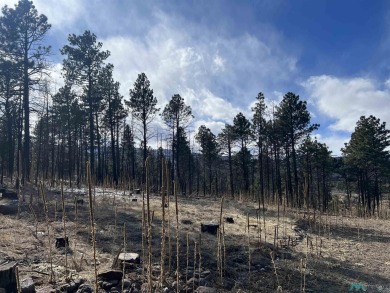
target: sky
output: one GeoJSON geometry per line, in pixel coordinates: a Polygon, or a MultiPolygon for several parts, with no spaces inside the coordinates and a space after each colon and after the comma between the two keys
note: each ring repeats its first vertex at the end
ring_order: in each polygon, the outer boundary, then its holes
{"type": "MultiPolygon", "coordinates": [[[[362,115],[373,115],[385,122],[390,122],[390,2],[383,0],[329,0],[325,1],[301,0],[275,0],[271,1],[249,0],[169,0],[164,1],[136,0],[34,0],[38,12],[45,14],[52,26],[45,41],[53,46],[51,60],[53,84],[61,86],[61,63],[64,58],[59,51],[67,42],[68,34],[82,34],[86,29],[95,33],[105,50],[112,52],[107,61],[114,65],[114,78],[121,83],[121,92],[126,100],[137,77],[142,71],[147,75],[158,101],[158,107],[163,108],[174,94],[180,94],[192,109],[195,117],[191,125],[193,134],[203,123],[216,134],[241,111],[250,120],[252,116],[251,110],[260,91],[264,93],[271,115],[273,105],[277,105],[287,92],[293,92],[307,102],[313,123],[318,123],[321,127],[312,135],[327,144],[334,155],[339,155],[344,143],[348,142],[357,122],[362,115]]],[[[163,124],[158,116],[153,127],[159,134],[165,130],[163,124]]],[[[6,4],[13,7],[17,0],[2,0],[1,6],[6,4]]]]}

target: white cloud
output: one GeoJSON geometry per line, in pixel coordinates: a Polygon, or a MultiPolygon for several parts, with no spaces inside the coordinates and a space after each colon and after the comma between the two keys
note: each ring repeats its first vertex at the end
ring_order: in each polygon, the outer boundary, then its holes
{"type": "Polygon", "coordinates": [[[173,94],[180,94],[187,104],[191,106],[196,120],[207,121],[215,120],[218,125],[231,122],[236,114],[241,111],[250,118],[250,106],[259,91],[266,92],[271,86],[290,79],[295,70],[296,58],[284,52],[274,43],[267,44],[258,38],[249,34],[233,37],[222,37],[200,27],[175,22],[175,18],[169,17],[161,11],[156,11],[157,22],[146,31],[143,36],[133,36],[120,34],[102,39],[105,49],[112,53],[108,60],[115,65],[114,78],[121,82],[121,92],[128,99],[128,91],[133,85],[139,73],[144,72],[149,78],[160,108],[164,107],[173,94]]]}
{"type": "Polygon", "coordinates": [[[11,8],[15,7],[13,6],[19,1],[13,0],[3,0],[1,6],[2,7],[6,5],[11,8]]]}
{"type": "Polygon", "coordinates": [[[341,148],[343,148],[345,143],[346,143],[350,140],[350,136],[333,132],[332,133],[323,135],[319,133],[314,133],[310,136],[317,139],[320,143],[325,143],[332,152],[331,156],[340,156],[341,154],[341,148]]]}
{"type": "Polygon", "coordinates": [[[62,70],[62,63],[54,63],[49,70],[50,77],[49,79],[51,84],[52,90],[52,92],[56,92],[58,89],[64,85],[64,79],[63,79],[61,74],[62,70]]]}
{"type": "MultiPolygon", "coordinates": [[[[203,121],[217,134],[224,122],[231,123],[235,115],[241,111],[250,119],[250,106],[255,100],[257,93],[261,91],[273,98],[273,90],[279,90],[286,83],[292,80],[297,71],[296,67],[297,59],[291,52],[284,50],[283,41],[277,32],[265,26],[259,28],[257,35],[244,32],[238,35],[217,32],[209,28],[206,23],[189,21],[186,17],[175,15],[175,11],[163,12],[164,5],[150,5],[142,3],[112,3],[97,1],[60,0],[53,3],[43,0],[33,0],[39,12],[45,14],[53,26],[49,37],[56,39],[58,48],[66,43],[65,37],[69,33],[81,34],[84,29],[88,29],[95,33],[103,44],[105,49],[110,51],[111,55],[107,61],[114,64],[114,78],[121,83],[121,92],[126,99],[139,73],[144,72],[151,82],[151,86],[158,100],[158,107],[163,108],[174,94],[180,94],[188,105],[192,107],[195,120],[203,121]]],[[[59,71],[60,64],[56,64],[53,76],[57,88],[61,85],[59,71]]],[[[151,127],[160,130],[164,128],[162,121],[158,116],[151,127]]],[[[4,0],[13,5],[16,0],[4,0]]]]}
{"type": "Polygon", "coordinates": [[[85,13],[85,8],[82,1],[76,0],[56,0],[54,5],[48,5],[47,0],[35,0],[34,3],[37,8],[39,13],[45,14],[48,18],[49,23],[51,23],[54,30],[61,30],[69,27],[78,19],[85,13]]]}
{"type": "Polygon", "coordinates": [[[226,60],[223,58],[217,53],[216,54],[213,59],[213,63],[212,72],[215,73],[221,72],[225,71],[225,66],[226,60]]]}
{"type": "Polygon", "coordinates": [[[323,75],[310,77],[303,85],[308,92],[310,97],[320,113],[332,118],[335,122],[329,127],[334,130],[352,132],[356,125],[356,123],[362,115],[368,116],[372,114],[383,121],[390,122],[390,88],[381,88],[378,83],[371,79],[365,78],[338,78],[333,76],[323,75]]]}
{"type": "MultiPolygon", "coordinates": [[[[61,30],[69,27],[85,12],[84,8],[83,1],[75,0],[57,0],[51,4],[46,0],[34,0],[33,2],[39,14],[43,14],[48,17],[48,21],[52,26],[53,30],[61,30]]],[[[3,0],[1,6],[6,5],[13,8],[18,2],[17,0],[3,0]]]]}
{"type": "Polygon", "coordinates": [[[241,110],[234,106],[229,102],[226,101],[222,98],[215,95],[207,89],[203,89],[201,93],[204,100],[200,103],[198,111],[205,116],[218,121],[222,120],[226,122],[233,119],[233,117],[241,110]]]}
{"type": "Polygon", "coordinates": [[[196,142],[195,137],[196,133],[197,133],[200,126],[203,125],[210,129],[210,130],[213,134],[217,136],[225,126],[225,123],[221,122],[222,121],[204,120],[196,120],[193,126],[194,126],[194,130],[190,133],[191,142],[194,146],[194,150],[196,151],[200,151],[200,147],[198,143],[196,142]]]}

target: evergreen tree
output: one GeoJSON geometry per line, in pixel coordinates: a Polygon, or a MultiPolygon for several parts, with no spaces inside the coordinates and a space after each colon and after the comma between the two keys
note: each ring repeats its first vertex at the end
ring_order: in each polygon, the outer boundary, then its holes
{"type": "Polygon", "coordinates": [[[244,191],[249,192],[249,166],[251,159],[251,155],[247,147],[249,141],[251,136],[251,124],[249,120],[240,112],[234,117],[233,124],[234,137],[240,144],[240,150],[237,155],[241,164],[243,181],[244,183],[244,191]]]}
{"type": "Polygon", "coordinates": [[[66,137],[67,147],[67,153],[66,157],[68,158],[67,164],[63,167],[67,167],[70,184],[72,184],[72,179],[74,172],[74,165],[76,160],[74,152],[78,136],[78,132],[76,131],[80,128],[82,121],[82,115],[79,103],[76,94],[72,90],[70,85],[65,85],[64,87],[60,88],[57,94],[53,98],[53,114],[56,119],[57,127],[59,133],[61,137],[66,137]]]}
{"type": "Polygon", "coordinates": [[[351,136],[350,142],[345,144],[345,146],[342,150],[346,165],[350,166],[354,173],[358,184],[359,202],[364,208],[364,210],[373,213],[378,206],[381,196],[381,185],[382,175],[387,171],[389,158],[389,152],[387,148],[390,146],[390,132],[386,127],[386,123],[371,115],[368,117],[362,116],[357,123],[354,131],[351,136]]]}
{"type": "Polygon", "coordinates": [[[121,124],[122,120],[126,117],[126,114],[122,102],[123,97],[119,94],[119,82],[115,82],[113,78],[113,64],[109,64],[103,68],[101,73],[99,76],[99,91],[103,101],[105,105],[105,110],[104,114],[103,121],[105,125],[109,130],[112,161],[112,174],[114,182],[117,186],[118,182],[119,172],[119,159],[117,149],[118,144],[119,146],[119,135],[117,132],[117,130],[121,124]]]}
{"type": "Polygon", "coordinates": [[[267,136],[267,133],[265,115],[266,108],[264,95],[260,92],[256,97],[257,101],[255,105],[251,110],[254,112],[252,122],[252,133],[256,142],[258,150],[258,160],[259,178],[259,182],[260,186],[259,187],[260,195],[264,208],[264,187],[263,164],[263,151],[267,136]]]}
{"type": "Polygon", "coordinates": [[[123,134],[122,145],[122,173],[125,174],[129,174],[129,178],[135,183],[136,179],[136,171],[137,167],[136,156],[136,150],[134,140],[134,136],[133,132],[131,128],[127,123],[124,128],[123,134]]]}
{"type": "Polygon", "coordinates": [[[63,67],[64,75],[67,81],[73,84],[79,85],[83,91],[82,100],[88,116],[89,126],[89,156],[91,167],[91,172],[95,174],[95,134],[96,118],[98,113],[101,109],[101,96],[99,96],[98,85],[98,77],[105,60],[109,57],[110,52],[101,50],[103,46],[101,42],[97,42],[96,35],[86,30],[82,35],[78,35],[72,34],[68,36],[69,45],[65,45],[61,50],[61,54],[67,57],[63,62],[63,67]]]}
{"type": "Polygon", "coordinates": [[[185,128],[193,117],[191,107],[185,104],[183,98],[179,94],[175,94],[171,99],[164,109],[161,115],[164,121],[169,128],[172,135],[172,170],[171,175],[174,176],[176,175],[180,184],[182,184],[180,169],[180,158],[178,150],[181,140],[179,136],[180,134],[180,128],[185,129],[185,128]]]}
{"type": "Polygon", "coordinates": [[[297,152],[298,154],[303,181],[302,184],[304,205],[308,208],[320,209],[322,207],[323,212],[327,210],[330,199],[331,201],[330,190],[330,181],[334,163],[327,145],[319,142],[308,135],[301,145],[297,152]]]}
{"type": "MultiPolygon", "coordinates": [[[[153,91],[150,87],[150,82],[146,77],[145,73],[141,73],[134,84],[134,88],[130,90],[130,99],[127,103],[130,107],[134,118],[139,122],[140,126],[140,130],[142,135],[143,155],[143,166],[145,162],[147,157],[147,143],[150,138],[149,129],[149,125],[154,119],[156,114],[160,109],[156,107],[157,101],[156,97],[153,95],[153,91]]],[[[145,166],[143,169],[143,183],[145,183],[145,166]]]]}
{"type": "MultiPolygon", "coordinates": [[[[204,170],[207,165],[209,179],[209,193],[211,195],[213,178],[212,177],[212,168],[214,164],[218,158],[219,148],[217,143],[216,136],[212,133],[210,129],[203,125],[201,125],[198,130],[198,132],[195,137],[196,141],[198,142],[201,147],[201,151],[203,158],[204,170]]],[[[204,196],[206,193],[206,175],[204,171],[203,181],[204,179],[204,196]]]]}
{"type": "Polygon", "coordinates": [[[275,117],[277,126],[280,130],[286,154],[287,176],[288,180],[287,180],[289,195],[288,199],[293,204],[300,205],[300,198],[298,194],[298,175],[296,149],[299,145],[300,141],[320,126],[316,124],[310,124],[310,114],[308,110],[306,101],[300,101],[299,96],[289,92],[283,98],[280,104],[276,109],[275,117]],[[294,185],[292,182],[291,172],[294,176],[294,185]],[[292,173],[291,171],[291,167],[290,158],[292,158],[292,173]]]}
{"type": "Polygon", "coordinates": [[[14,167],[15,137],[17,130],[17,119],[15,119],[18,115],[18,99],[20,74],[15,63],[0,57],[0,100],[1,124],[2,130],[0,133],[0,138],[4,145],[1,147],[2,169],[2,175],[5,167],[8,175],[12,178],[14,167]]]}
{"type": "Polygon", "coordinates": [[[230,193],[232,198],[234,199],[234,184],[233,171],[232,150],[234,139],[234,130],[232,125],[226,124],[225,125],[225,126],[219,134],[218,137],[219,146],[221,147],[221,150],[225,150],[225,152],[227,152],[228,159],[229,173],[229,177],[230,193]]]}
{"type": "Polygon", "coordinates": [[[174,142],[174,148],[176,152],[176,156],[177,170],[180,170],[180,176],[177,177],[178,183],[178,187],[180,187],[181,193],[184,194],[187,192],[188,182],[189,184],[191,173],[190,175],[190,171],[191,161],[189,165],[188,162],[189,162],[188,158],[191,157],[191,151],[188,140],[186,131],[183,127],[179,126],[174,142]]]}
{"type": "Polygon", "coordinates": [[[2,15],[0,18],[0,56],[5,59],[9,60],[16,66],[21,74],[20,76],[21,92],[23,96],[23,101],[22,105],[23,113],[23,133],[24,137],[23,142],[23,178],[29,180],[31,167],[30,160],[30,88],[38,83],[42,74],[47,68],[46,58],[50,53],[50,46],[44,46],[44,38],[51,26],[47,21],[47,17],[43,14],[39,15],[32,1],[24,0],[20,0],[15,6],[15,8],[10,8],[5,5],[2,9],[2,15]]]}

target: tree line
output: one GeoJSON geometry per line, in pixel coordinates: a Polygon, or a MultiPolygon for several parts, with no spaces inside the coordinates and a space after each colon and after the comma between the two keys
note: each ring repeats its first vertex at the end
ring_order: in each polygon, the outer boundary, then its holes
{"type": "Polygon", "coordinates": [[[231,124],[226,124],[218,135],[204,125],[200,126],[195,136],[201,152],[194,152],[189,139],[188,127],[194,118],[191,108],[179,94],[174,94],[162,110],[157,107],[157,99],[145,73],[139,74],[126,100],[120,93],[120,83],[113,78],[114,66],[106,62],[111,53],[103,49],[95,34],[87,30],[81,35],[69,34],[68,42],[60,51],[63,58],[62,66],[63,86],[53,93],[50,88],[49,74],[51,47],[45,43],[45,37],[51,27],[46,16],[39,14],[32,1],[20,0],[14,8],[3,6],[0,21],[0,146],[1,184],[6,175],[17,185],[40,180],[67,180],[71,186],[81,185],[86,179],[85,163],[89,160],[92,175],[96,184],[143,186],[148,171],[152,190],[158,193],[162,183],[164,160],[168,162],[172,191],[174,182],[181,194],[229,195],[233,198],[243,195],[250,196],[262,203],[269,201],[290,206],[327,210],[332,202],[331,190],[336,186],[346,191],[346,207],[355,202],[370,214],[377,211],[388,187],[389,161],[389,133],[384,122],[373,116],[360,118],[350,140],[342,150],[342,157],[334,158],[326,145],[313,138],[313,132],[319,128],[319,124],[312,124],[306,102],[297,95],[289,91],[279,104],[267,107],[264,95],[260,92],[252,109],[252,117],[247,118],[243,113],[238,113],[231,124]],[[154,134],[151,124],[158,114],[167,127],[163,145],[161,136],[159,148],[153,149],[149,143],[154,134]],[[150,169],[146,171],[145,162],[148,156],[150,169]]]}

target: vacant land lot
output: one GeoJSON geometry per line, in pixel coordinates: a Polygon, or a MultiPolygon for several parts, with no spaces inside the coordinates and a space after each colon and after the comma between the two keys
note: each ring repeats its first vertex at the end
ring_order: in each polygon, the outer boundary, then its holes
{"type": "MultiPolygon", "coordinates": [[[[170,201],[165,210],[165,233],[164,266],[166,273],[162,288],[155,292],[176,290],[176,269],[179,273],[179,288],[181,292],[192,292],[200,285],[213,288],[218,292],[348,292],[352,284],[361,283],[372,292],[384,292],[390,285],[390,225],[388,220],[372,218],[356,218],[343,211],[335,215],[280,208],[266,204],[264,211],[255,201],[245,199],[237,200],[224,199],[221,213],[221,198],[178,198],[178,208],[177,219],[174,197],[170,197],[170,201]],[[201,232],[201,224],[220,224],[220,230],[216,234],[201,232]]],[[[146,213],[143,227],[143,203],[141,194],[97,188],[93,190],[96,231],[96,259],[93,255],[88,194],[84,189],[65,190],[65,228],[69,243],[66,258],[64,248],[55,248],[55,237],[64,237],[64,227],[61,194],[58,189],[45,190],[48,217],[46,221],[42,197],[33,187],[24,191],[25,201],[21,203],[19,220],[17,216],[17,202],[5,199],[0,200],[0,264],[17,260],[21,279],[30,277],[34,280],[37,292],[49,292],[73,280],[82,278],[93,287],[95,278],[94,264],[96,260],[98,273],[111,269],[118,254],[123,251],[134,252],[140,254],[141,262],[126,268],[127,292],[146,291],[148,255],[147,228],[147,217],[146,213]],[[78,199],[77,207],[74,199],[78,199]]],[[[155,289],[160,287],[162,228],[162,200],[160,196],[150,195],[152,283],[155,289]]],[[[120,283],[115,288],[120,292],[122,287],[120,283]]]]}

